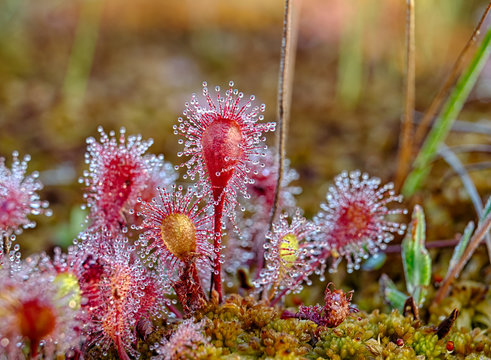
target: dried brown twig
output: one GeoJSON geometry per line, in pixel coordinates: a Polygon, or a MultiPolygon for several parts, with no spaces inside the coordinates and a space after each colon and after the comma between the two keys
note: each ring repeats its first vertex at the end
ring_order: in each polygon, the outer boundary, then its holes
{"type": "Polygon", "coordinates": [[[415,13],[414,8],[415,4],[415,0],[407,0],[406,35],[406,63],[405,86],[405,93],[404,114],[400,138],[400,144],[398,158],[398,166],[395,181],[396,188],[400,188],[409,169],[412,155],[413,133],[414,112],[415,102],[415,13]]]}
{"type": "Polygon", "coordinates": [[[278,170],[274,201],[271,213],[270,224],[271,228],[279,210],[279,198],[283,176],[284,163],[286,151],[286,146],[287,128],[289,117],[291,98],[291,86],[293,78],[296,44],[296,25],[293,18],[294,11],[293,6],[293,2],[299,0],[285,0],[285,10],[283,26],[280,66],[278,86],[278,104],[277,139],[278,161],[278,170]]]}

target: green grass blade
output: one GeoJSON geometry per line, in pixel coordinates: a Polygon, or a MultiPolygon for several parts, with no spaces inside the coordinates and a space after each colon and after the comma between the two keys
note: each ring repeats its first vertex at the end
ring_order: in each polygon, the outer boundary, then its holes
{"type": "Polygon", "coordinates": [[[487,60],[491,50],[491,26],[487,31],[471,62],[459,79],[455,87],[442,109],[414,162],[412,171],[408,176],[402,188],[402,194],[406,197],[412,196],[426,177],[430,170],[429,164],[435,156],[439,146],[445,139],[458,115],[462,109],[466,100],[487,60]]]}
{"type": "Polygon", "coordinates": [[[100,22],[105,2],[97,0],[85,0],[82,4],[81,12],[66,74],[63,87],[63,96],[67,102],[71,110],[77,110],[83,102],[89,78],[99,32],[100,22]]]}
{"type": "Polygon", "coordinates": [[[449,263],[449,270],[453,268],[458,262],[465,250],[468,244],[470,238],[474,230],[474,222],[470,221],[472,222],[469,222],[464,231],[464,233],[461,238],[459,242],[455,248],[451,259],[449,263]]]}
{"type": "Polygon", "coordinates": [[[484,207],[479,221],[479,225],[486,219],[491,211],[491,196],[490,196],[487,201],[484,207]]]}

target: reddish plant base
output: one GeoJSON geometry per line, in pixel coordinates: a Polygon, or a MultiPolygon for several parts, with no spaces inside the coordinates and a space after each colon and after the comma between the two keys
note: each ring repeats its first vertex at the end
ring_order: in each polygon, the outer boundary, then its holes
{"type": "Polygon", "coordinates": [[[17,310],[17,317],[21,334],[30,341],[31,353],[31,357],[34,358],[37,356],[37,352],[40,340],[47,336],[54,330],[56,323],[55,315],[53,309],[48,305],[44,304],[37,299],[32,299],[21,304],[17,310]]]}

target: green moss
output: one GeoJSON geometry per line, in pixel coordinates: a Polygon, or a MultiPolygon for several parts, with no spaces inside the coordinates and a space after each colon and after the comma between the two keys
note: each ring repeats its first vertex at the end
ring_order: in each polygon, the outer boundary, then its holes
{"type": "MultiPolygon", "coordinates": [[[[209,342],[201,345],[182,354],[182,359],[332,359],[387,359],[391,360],[406,359],[480,359],[484,357],[491,357],[491,340],[485,330],[477,328],[473,330],[452,328],[448,335],[442,339],[438,339],[434,326],[423,325],[421,320],[415,320],[410,316],[405,317],[395,310],[388,314],[376,310],[371,313],[361,312],[352,315],[336,328],[320,327],[308,320],[290,319],[281,319],[281,309],[272,308],[251,298],[232,295],[221,305],[210,303],[195,316],[197,321],[204,319],[203,333],[209,342]],[[454,342],[454,350],[450,352],[446,347],[448,341],[454,342]]],[[[151,348],[153,344],[159,343],[164,336],[169,337],[180,323],[167,324],[156,324],[155,331],[145,339],[139,339],[138,350],[142,355],[140,359],[149,359],[156,355],[151,348]]],[[[117,359],[117,353],[111,349],[105,359],[117,359]]],[[[102,354],[93,348],[92,358],[101,358],[102,354]]]]}
{"type": "Polygon", "coordinates": [[[455,325],[458,328],[473,328],[479,326],[485,328],[489,328],[491,324],[491,296],[488,292],[488,288],[483,284],[473,281],[459,281],[454,285],[451,295],[445,298],[441,304],[430,306],[429,310],[430,314],[430,323],[437,324],[451,312],[455,308],[459,309],[459,313],[455,325]]]}

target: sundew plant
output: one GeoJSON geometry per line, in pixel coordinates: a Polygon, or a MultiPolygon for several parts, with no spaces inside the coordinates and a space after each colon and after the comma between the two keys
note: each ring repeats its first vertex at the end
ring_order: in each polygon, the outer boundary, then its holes
{"type": "MultiPolygon", "coordinates": [[[[147,153],[152,140],[143,140],[140,135],[126,136],[124,128],[120,129],[118,138],[112,130],[108,135],[100,128],[100,141],[89,137],[86,158],[88,168],[82,180],[84,195],[89,210],[84,229],[67,252],[52,260],[45,255],[20,260],[18,244],[11,250],[12,234],[34,223],[26,218],[30,214],[41,215],[48,204],[39,200],[40,183],[26,175],[27,159],[20,163],[15,153],[12,171],[2,163],[2,208],[4,249],[2,253],[2,292],[6,298],[2,310],[15,318],[0,327],[4,348],[13,356],[31,356],[73,353],[91,354],[91,347],[97,347],[104,355],[110,347],[115,348],[120,358],[140,357],[135,347],[139,328],[145,337],[154,331],[154,321],[193,316],[211,302],[223,303],[226,294],[222,286],[225,278],[236,274],[223,274],[221,264],[226,261],[221,248],[236,246],[228,252],[254,252],[253,232],[242,231],[248,224],[241,204],[250,201],[249,186],[255,184],[255,177],[275,174],[274,168],[265,169],[264,157],[271,156],[262,133],[275,130],[275,123],[265,123],[259,114],[264,105],[253,105],[254,96],[243,102],[243,94],[230,85],[224,95],[216,88],[216,104],[204,85],[203,91],[207,104],[201,107],[195,96],[184,112],[188,120],[179,119],[174,131],[186,139],[177,141],[185,147],[178,155],[191,157],[181,165],[187,167],[187,188],[176,184],[175,169],[166,165],[162,157],[147,153]],[[239,237],[249,237],[242,242],[222,243],[222,234],[227,227],[239,237]],[[19,276],[26,276],[28,283],[12,285],[19,276]],[[43,296],[36,295],[29,287],[32,280],[43,296]],[[62,324],[68,329],[62,331],[56,327],[62,324]],[[251,245],[248,249],[240,246],[247,243],[251,245]],[[69,314],[70,321],[61,320],[69,314]]],[[[335,259],[330,267],[334,271],[342,256],[347,259],[351,271],[367,253],[373,254],[404,227],[385,218],[400,211],[387,208],[401,199],[393,194],[391,185],[380,186],[380,179],[354,173],[340,175],[315,220],[306,220],[300,210],[282,213],[263,237],[264,259],[261,267],[249,264],[246,256],[239,257],[237,269],[247,266],[252,274],[257,274],[251,295],[268,303],[276,296],[275,303],[288,293],[301,290],[304,283],[311,284],[311,274],[323,272],[329,258],[335,259]]],[[[259,214],[269,215],[272,202],[256,200],[259,214]]]]}
{"type": "MultiPolygon", "coordinates": [[[[406,1],[406,63],[404,67],[404,106],[392,183],[377,176],[370,166],[348,166],[319,187],[323,194],[313,206],[302,206],[302,177],[316,171],[286,157],[288,141],[297,141],[295,132],[287,135],[291,107],[296,102],[292,85],[295,42],[302,23],[295,20],[298,1],[285,0],[277,103],[265,104],[252,93],[253,88],[228,80],[195,82],[195,91],[180,102],[174,92],[165,101],[172,103],[174,123],[167,128],[166,154],[155,154],[152,133],[129,133],[115,118],[113,127],[94,125],[87,138],[78,185],[82,205],[70,214],[72,224],[58,227],[55,236],[71,236],[69,244],[35,252],[22,239],[40,221],[59,216],[53,203],[60,201],[49,192],[62,173],[40,174],[34,169],[30,155],[0,154],[0,360],[36,359],[482,359],[491,357],[489,274],[489,260],[482,251],[487,244],[490,250],[491,200],[483,201],[467,168],[444,142],[485,64],[491,48],[491,30],[484,31],[490,3],[439,94],[416,127],[415,110],[415,0],[406,1]],[[426,241],[435,234],[430,218],[439,214],[434,192],[443,197],[447,188],[435,190],[427,176],[437,158],[445,159],[464,184],[459,190],[469,196],[477,214],[475,223],[463,217],[467,226],[451,240],[426,241]],[[277,107],[277,116],[267,114],[266,107],[277,107]],[[458,279],[464,270],[465,280],[458,279]]],[[[78,97],[85,92],[97,34],[105,14],[103,5],[88,1],[82,5],[61,102],[51,115],[62,122],[82,111],[78,97]]],[[[345,88],[338,93],[346,108],[352,107],[353,94],[345,88]]],[[[321,152],[322,144],[313,142],[312,151],[321,152]]],[[[10,1],[5,10],[19,10],[10,1]]],[[[59,138],[59,147],[68,146],[59,138]]]]}

